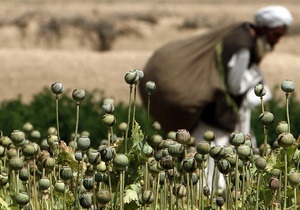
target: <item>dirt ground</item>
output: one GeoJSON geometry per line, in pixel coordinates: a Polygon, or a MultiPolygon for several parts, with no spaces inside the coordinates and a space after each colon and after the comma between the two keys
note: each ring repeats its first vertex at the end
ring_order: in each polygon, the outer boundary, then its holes
{"type": "Polygon", "coordinates": [[[300,36],[298,28],[300,24],[300,4],[293,0],[277,1],[265,1],[235,0],[223,1],[219,0],[177,1],[168,0],[160,1],[132,1],[128,0],[122,1],[66,1],[0,1],[0,8],[2,12],[0,19],[0,66],[1,78],[0,101],[9,100],[21,95],[24,102],[29,102],[33,95],[41,91],[43,87],[50,87],[52,83],[58,81],[63,83],[65,88],[71,91],[76,88],[84,88],[87,92],[97,89],[104,90],[107,97],[111,97],[118,101],[128,102],[129,87],[124,80],[124,76],[127,71],[136,68],[142,69],[147,60],[156,48],[169,41],[195,35],[216,27],[236,21],[243,20],[252,20],[253,13],[262,6],[280,3],[290,9],[295,19],[293,27],[290,31],[290,34],[283,38],[274,51],[264,59],[261,67],[270,86],[279,85],[285,79],[290,79],[295,82],[297,95],[297,87],[300,87],[300,50],[298,46],[300,36]],[[109,51],[101,52],[93,48],[94,43],[85,39],[80,43],[77,38],[84,35],[73,29],[64,29],[61,40],[50,47],[36,42],[37,18],[43,18],[51,16],[67,18],[75,15],[84,16],[92,18],[99,17],[109,20],[113,20],[118,31],[123,33],[116,37],[109,51]],[[34,11],[38,11],[40,15],[28,23],[24,29],[21,24],[17,25],[7,24],[12,20],[27,18],[21,14],[27,14],[34,11]],[[154,22],[145,21],[129,18],[135,14],[136,16],[149,15],[155,18],[154,22]],[[198,23],[197,27],[184,28],[182,27],[189,20],[198,23]]]}

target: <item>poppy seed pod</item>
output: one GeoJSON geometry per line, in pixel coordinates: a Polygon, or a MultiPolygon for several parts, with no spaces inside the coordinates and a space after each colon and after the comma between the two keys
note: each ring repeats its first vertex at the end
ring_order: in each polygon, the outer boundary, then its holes
{"type": "Polygon", "coordinates": [[[1,173],[0,176],[0,186],[4,186],[8,183],[9,179],[8,175],[5,173],[1,173]]]}
{"type": "Polygon", "coordinates": [[[62,168],[60,170],[60,177],[65,181],[66,181],[72,178],[73,176],[73,172],[71,167],[67,166],[62,166],[62,168]]]}
{"type": "Polygon", "coordinates": [[[98,191],[96,195],[97,202],[98,202],[103,205],[105,205],[110,202],[111,198],[111,196],[108,190],[107,190],[102,189],[98,191]]]}
{"type": "Polygon", "coordinates": [[[225,160],[227,159],[222,159],[218,161],[217,162],[217,167],[220,172],[221,173],[225,175],[229,173],[231,169],[231,165],[230,165],[229,161],[225,160]]]}
{"type": "Polygon", "coordinates": [[[194,158],[198,164],[202,164],[207,161],[207,155],[204,155],[197,153],[194,155],[194,158]]]}
{"type": "Polygon", "coordinates": [[[28,133],[32,131],[33,130],[33,126],[30,122],[26,122],[23,126],[23,130],[28,133]]]}
{"type": "Polygon", "coordinates": [[[225,159],[230,163],[231,167],[235,167],[236,163],[236,154],[235,153],[231,153],[231,154],[226,155],[225,159]]]}
{"type": "Polygon", "coordinates": [[[240,145],[237,149],[237,153],[240,159],[244,161],[245,161],[249,160],[252,154],[253,154],[252,150],[249,146],[245,145],[240,145]]]}
{"type": "Polygon", "coordinates": [[[181,198],[185,197],[187,194],[187,190],[185,185],[181,184],[176,184],[176,186],[174,186],[173,194],[178,198],[180,199],[181,198]]]}
{"type": "Polygon", "coordinates": [[[41,178],[38,182],[38,186],[41,191],[47,190],[50,186],[51,184],[50,180],[47,178],[41,178]]]}
{"type": "Polygon", "coordinates": [[[124,78],[126,83],[130,85],[132,85],[136,84],[139,80],[139,75],[137,71],[131,70],[130,71],[126,73],[124,78]]]}
{"type": "Polygon", "coordinates": [[[1,145],[0,146],[0,158],[5,156],[7,151],[6,148],[1,145]]]}
{"type": "Polygon", "coordinates": [[[119,130],[123,132],[125,132],[127,128],[127,123],[123,122],[121,122],[118,127],[119,130]]]}
{"type": "Polygon", "coordinates": [[[116,123],[116,119],[114,115],[110,114],[104,114],[102,118],[102,124],[107,127],[111,127],[116,123]]]}
{"type": "Polygon", "coordinates": [[[199,154],[205,155],[209,153],[211,148],[210,144],[206,141],[201,141],[197,144],[196,149],[199,154]]]}
{"type": "Polygon", "coordinates": [[[223,197],[218,197],[217,196],[216,201],[217,206],[222,207],[223,206],[225,202],[223,197]]]}
{"type": "Polygon", "coordinates": [[[107,147],[101,150],[100,152],[102,161],[106,162],[107,163],[113,159],[115,157],[116,153],[115,148],[111,146],[109,147],[107,147]]]}
{"type": "Polygon", "coordinates": [[[150,94],[154,92],[156,88],[156,86],[155,82],[151,81],[149,81],[147,82],[145,87],[147,92],[149,93],[147,94],[150,94]]]}
{"type": "Polygon", "coordinates": [[[140,69],[133,69],[133,71],[137,72],[137,73],[139,77],[139,81],[144,78],[144,72],[140,69]]]}
{"type": "Polygon", "coordinates": [[[24,192],[22,192],[18,193],[15,197],[15,200],[18,205],[20,206],[24,206],[28,204],[30,200],[30,198],[28,194],[24,192]]]}
{"type": "Polygon", "coordinates": [[[89,209],[91,208],[92,204],[92,200],[91,195],[90,195],[86,193],[85,193],[81,195],[79,199],[79,202],[82,208],[89,209]]]}
{"type": "Polygon", "coordinates": [[[30,143],[26,145],[22,148],[22,154],[26,157],[28,158],[36,156],[39,150],[39,146],[35,143],[30,143]]]}
{"type": "Polygon", "coordinates": [[[91,177],[85,177],[82,182],[83,187],[88,191],[92,190],[94,185],[94,179],[91,177]]]}
{"type": "Polygon", "coordinates": [[[23,158],[13,157],[15,158],[10,159],[9,162],[9,166],[10,166],[12,170],[18,171],[22,169],[24,166],[24,162],[23,158]]]}
{"type": "Polygon", "coordinates": [[[263,157],[259,157],[255,159],[255,165],[258,171],[259,170],[261,171],[265,169],[267,163],[265,158],[263,157]]]}
{"type": "Polygon", "coordinates": [[[214,140],[215,140],[215,133],[212,131],[209,130],[205,131],[205,132],[203,136],[203,139],[206,141],[210,142],[214,140]]]}
{"type": "Polygon", "coordinates": [[[51,89],[52,93],[56,94],[54,95],[59,95],[59,94],[63,93],[64,89],[64,85],[63,87],[62,83],[58,82],[56,82],[51,85],[51,89]]]}
{"type": "Polygon", "coordinates": [[[235,147],[237,147],[243,144],[244,144],[245,140],[245,135],[242,133],[236,133],[234,132],[230,134],[229,140],[230,144],[234,146],[235,147]]]}
{"type": "Polygon", "coordinates": [[[267,111],[265,111],[259,115],[259,122],[263,124],[264,126],[268,126],[272,124],[274,120],[274,116],[271,112],[267,111]]]}
{"type": "Polygon", "coordinates": [[[28,181],[29,177],[29,170],[27,168],[23,167],[19,172],[19,179],[24,182],[27,181],[28,181]]]}
{"type": "Polygon", "coordinates": [[[172,156],[168,155],[167,156],[163,156],[160,161],[161,162],[159,162],[162,168],[166,170],[171,169],[173,169],[174,165],[174,162],[172,156]]]}
{"type": "Polygon", "coordinates": [[[290,80],[285,80],[281,83],[281,87],[282,91],[284,91],[286,93],[290,93],[294,91],[295,87],[294,83],[290,80]]]}
{"type": "Polygon", "coordinates": [[[259,84],[255,86],[254,91],[255,95],[259,97],[261,97],[265,95],[266,93],[266,91],[263,84],[259,84]]]}
{"type": "Polygon", "coordinates": [[[24,141],[25,139],[25,133],[19,130],[14,130],[11,134],[10,138],[14,145],[18,145],[24,141]]]}
{"type": "Polygon", "coordinates": [[[185,129],[179,129],[176,133],[176,141],[181,144],[186,145],[190,142],[191,138],[191,136],[189,132],[190,131],[188,131],[185,129]]]}
{"type": "Polygon", "coordinates": [[[161,135],[157,134],[153,134],[149,140],[149,142],[148,142],[151,146],[156,147],[162,140],[163,142],[163,137],[161,135]]]}
{"type": "Polygon", "coordinates": [[[276,127],[276,130],[277,134],[286,133],[288,132],[289,127],[287,122],[285,121],[282,121],[278,122],[278,123],[276,127]]]}
{"type": "Polygon", "coordinates": [[[61,193],[63,193],[65,189],[65,183],[61,180],[57,180],[57,181],[54,186],[55,191],[61,193]]]}
{"type": "Polygon", "coordinates": [[[84,90],[82,89],[75,89],[72,93],[72,98],[77,102],[78,102],[82,101],[85,97],[86,94],[84,90]]]}
{"type": "Polygon", "coordinates": [[[213,146],[210,151],[209,154],[213,159],[218,160],[225,158],[226,154],[224,148],[223,150],[223,146],[217,145],[215,146],[213,146]]]}
{"type": "Polygon", "coordinates": [[[91,144],[89,137],[85,136],[80,136],[77,140],[77,149],[81,151],[86,151],[90,146],[90,142],[91,144]]]}
{"type": "Polygon", "coordinates": [[[269,187],[272,191],[276,191],[280,186],[280,180],[278,178],[272,177],[269,183],[269,187]]]}
{"type": "Polygon", "coordinates": [[[43,162],[43,168],[45,168],[47,170],[51,170],[55,167],[56,163],[55,159],[51,157],[46,158],[43,162]]]}
{"type": "Polygon", "coordinates": [[[11,139],[9,137],[5,136],[4,135],[1,139],[1,142],[0,142],[2,146],[5,146],[3,147],[8,148],[12,143],[11,139]]]}
{"type": "Polygon", "coordinates": [[[113,164],[114,168],[115,168],[120,171],[122,171],[126,169],[126,168],[129,164],[129,160],[127,156],[123,154],[119,154],[115,156],[113,160],[113,164]]]}
{"type": "Polygon", "coordinates": [[[154,200],[155,196],[154,198],[154,193],[150,190],[146,190],[144,191],[143,191],[141,195],[140,202],[143,204],[151,204],[154,200]]]}
{"type": "Polygon", "coordinates": [[[183,144],[181,144],[174,142],[172,143],[168,146],[168,153],[173,157],[178,157],[183,153],[184,149],[185,148],[181,145],[183,144]]]}
{"type": "Polygon", "coordinates": [[[298,172],[292,172],[292,173],[288,175],[288,179],[290,184],[292,187],[297,187],[295,186],[299,185],[300,181],[300,176],[298,172]]]}
{"type": "Polygon", "coordinates": [[[156,131],[160,131],[161,129],[161,124],[159,122],[155,121],[154,121],[152,125],[153,130],[156,131]]]}
{"type": "Polygon", "coordinates": [[[102,106],[102,110],[106,113],[109,113],[110,114],[114,112],[114,100],[109,98],[107,99],[105,99],[102,106]]]}
{"type": "Polygon", "coordinates": [[[290,133],[283,133],[279,135],[277,139],[278,143],[281,147],[286,148],[292,146],[294,144],[295,140],[294,136],[290,133]]]}
{"type": "Polygon", "coordinates": [[[58,136],[56,135],[50,135],[47,137],[47,141],[48,145],[52,147],[54,144],[58,142],[58,136]]]}
{"type": "Polygon", "coordinates": [[[93,152],[89,152],[88,155],[88,162],[92,165],[96,166],[97,165],[101,162],[101,154],[97,151],[91,151],[93,152]]]}
{"type": "Polygon", "coordinates": [[[195,159],[193,158],[185,158],[182,162],[182,167],[184,171],[190,174],[194,172],[197,168],[197,163],[195,159]]]}

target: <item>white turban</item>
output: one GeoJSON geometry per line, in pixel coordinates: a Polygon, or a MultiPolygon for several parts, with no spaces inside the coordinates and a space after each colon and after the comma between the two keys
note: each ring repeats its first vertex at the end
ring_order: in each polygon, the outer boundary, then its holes
{"type": "Polygon", "coordinates": [[[269,28],[273,28],[286,25],[286,26],[290,26],[292,24],[293,20],[293,18],[289,10],[286,8],[282,6],[268,6],[263,8],[262,8],[256,12],[255,17],[254,16],[255,21],[258,26],[264,26],[269,28]]]}

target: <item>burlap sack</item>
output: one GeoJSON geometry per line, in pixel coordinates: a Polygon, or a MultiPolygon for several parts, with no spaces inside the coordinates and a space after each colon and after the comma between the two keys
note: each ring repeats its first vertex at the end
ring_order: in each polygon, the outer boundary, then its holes
{"type": "Polygon", "coordinates": [[[151,81],[156,83],[156,90],[152,93],[150,111],[151,116],[161,124],[164,131],[175,131],[183,128],[191,131],[198,120],[207,104],[216,99],[216,92],[222,89],[222,82],[218,71],[215,64],[215,49],[216,43],[229,33],[241,26],[241,24],[234,24],[211,32],[191,38],[170,43],[155,51],[143,70],[145,76],[139,84],[140,95],[145,106],[147,106],[148,97],[145,88],[146,82],[151,81]]]}

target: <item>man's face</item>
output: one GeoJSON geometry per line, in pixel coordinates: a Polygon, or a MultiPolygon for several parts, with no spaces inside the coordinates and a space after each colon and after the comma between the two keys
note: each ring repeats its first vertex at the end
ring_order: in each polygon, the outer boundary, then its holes
{"type": "Polygon", "coordinates": [[[267,41],[273,48],[274,46],[274,45],[278,43],[280,39],[287,31],[287,27],[285,26],[279,26],[281,27],[271,28],[265,28],[264,30],[264,34],[267,41]]]}

